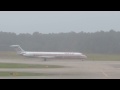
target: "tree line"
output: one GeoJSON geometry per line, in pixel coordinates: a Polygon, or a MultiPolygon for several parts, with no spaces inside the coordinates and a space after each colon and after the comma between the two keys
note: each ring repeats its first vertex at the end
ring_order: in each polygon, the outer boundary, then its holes
{"type": "Polygon", "coordinates": [[[67,33],[54,33],[44,34],[37,32],[32,33],[34,34],[25,33],[21,33],[17,35],[16,33],[8,32],[0,32],[0,51],[13,51],[13,48],[9,47],[10,45],[17,44],[21,46],[24,50],[29,51],[54,51],[59,52],[63,51],[70,52],[74,52],[91,53],[120,53],[120,32],[118,31],[111,30],[106,32],[101,30],[93,33],[87,32],[83,32],[76,33],[72,31],[67,33]]]}

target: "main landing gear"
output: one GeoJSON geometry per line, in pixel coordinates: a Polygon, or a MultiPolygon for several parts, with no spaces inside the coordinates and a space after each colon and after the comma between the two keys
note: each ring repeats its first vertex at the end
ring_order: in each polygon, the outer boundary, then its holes
{"type": "Polygon", "coordinates": [[[84,59],[81,60],[84,61],[84,59]]]}
{"type": "Polygon", "coordinates": [[[44,58],[44,61],[46,61],[46,58],[44,58]]]}

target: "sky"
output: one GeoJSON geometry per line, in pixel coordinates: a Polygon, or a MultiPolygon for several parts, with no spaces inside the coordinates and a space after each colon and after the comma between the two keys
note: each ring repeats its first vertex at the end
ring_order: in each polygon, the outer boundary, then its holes
{"type": "Polygon", "coordinates": [[[0,11],[0,31],[7,32],[13,32],[17,34],[22,33],[28,33],[32,34],[33,32],[46,33],[57,33],[64,32],[64,33],[73,31],[77,33],[82,31],[85,32],[94,32],[103,30],[104,31],[108,31],[112,29],[113,29],[116,31],[120,31],[120,11],[0,11]]]}

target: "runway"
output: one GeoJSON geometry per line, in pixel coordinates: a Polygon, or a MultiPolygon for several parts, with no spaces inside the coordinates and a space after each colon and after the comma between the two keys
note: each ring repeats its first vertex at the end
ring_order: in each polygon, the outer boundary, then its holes
{"type": "Polygon", "coordinates": [[[17,60],[13,59],[0,59],[0,62],[13,63],[17,63],[34,64],[41,64],[56,65],[60,65],[67,66],[64,68],[43,68],[45,69],[41,68],[26,68],[28,69],[24,68],[20,69],[19,67],[19,69],[15,68],[14,69],[6,68],[7,69],[3,68],[0,68],[0,71],[5,71],[22,72],[33,72],[42,73],[46,73],[55,74],[51,76],[0,76],[0,79],[120,79],[120,61],[95,61],[83,60],[85,61],[77,60],[53,60],[43,61],[39,59],[21,59],[17,60]]]}

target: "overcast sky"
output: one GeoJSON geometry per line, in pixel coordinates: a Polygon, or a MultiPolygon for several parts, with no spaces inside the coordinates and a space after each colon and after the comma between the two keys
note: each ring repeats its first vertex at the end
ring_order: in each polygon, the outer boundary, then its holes
{"type": "Polygon", "coordinates": [[[21,33],[32,33],[37,31],[41,33],[51,33],[68,32],[72,31],[77,32],[82,32],[80,31],[89,32],[94,32],[102,30],[104,31],[108,31],[111,29],[113,29],[117,31],[120,31],[120,11],[0,11],[0,31],[7,32],[14,32],[18,34],[21,33]]]}

